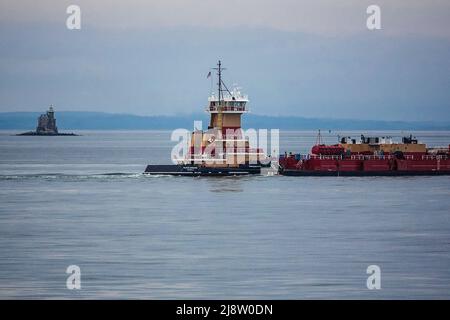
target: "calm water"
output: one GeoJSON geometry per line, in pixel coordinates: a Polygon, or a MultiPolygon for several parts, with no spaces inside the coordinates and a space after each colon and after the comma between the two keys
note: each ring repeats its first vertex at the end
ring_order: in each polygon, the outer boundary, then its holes
{"type": "MultiPolygon", "coordinates": [[[[0,298],[275,298],[450,298],[450,177],[381,177],[371,178],[337,177],[267,177],[205,178],[149,177],[140,174],[148,163],[168,163],[171,148],[170,131],[121,132],[87,131],[80,137],[15,137],[9,132],[0,132],[0,298]],[[81,290],[67,290],[65,270],[70,264],[81,267],[81,290]],[[381,268],[381,290],[368,290],[366,268],[373,263],[381,268]]],[[[307,151],[315,140],[315,132],[281,132],[281,150],[307,151]]],[[[449,145],[450,132],[417,132],[418,139],[431,145],[449,145]]],[[[336,142],[336,132],[325,136],[327,142],[336,142]]],[[[382,132],[388,135],[401,136],[402,132],[382,132]]]]}

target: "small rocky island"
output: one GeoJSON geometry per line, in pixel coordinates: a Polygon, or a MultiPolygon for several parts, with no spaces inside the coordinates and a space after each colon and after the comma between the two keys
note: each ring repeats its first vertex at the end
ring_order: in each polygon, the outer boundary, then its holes
{"type": "Polygon", "coordinates": [[[55,119],[53,106],[50,106],[49,110],[45,114],[41,114],[38,119],[38,124],[35,131],[31,131],[23,133],[17,134],[19,136],[77,136],[77,134],[71,133],[59,133],[56,124],[56,119],[55,119]]]}

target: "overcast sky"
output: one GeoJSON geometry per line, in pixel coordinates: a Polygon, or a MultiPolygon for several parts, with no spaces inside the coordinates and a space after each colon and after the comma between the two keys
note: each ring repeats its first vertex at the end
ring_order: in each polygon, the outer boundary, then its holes
{"type": "Polygon", "coordinates": [[[450,120],[450,1],[397,0],[383,1],[349,0],[237,0],[217,1],[213,0],[105,1],[67,1],[61,0],[21,1],[1,0],[0,5],[0,111],[42,111],[50,104],[56,105],[56,110],[77,110],[131,113],[148,115],[202,112],[212,85],[205,75],[220,57],[226,67],[225,80],[229,83],[239,83],[250,96],[252,113],[317,117],[413,120],[450,120]],[[66,7],[71,4],[80,5],[82,12],[82,30],[67,30],[66,25],[66,7]],[[366,27],[366,7],[374,3],[381,7],[382,30],[369,31],[366,27]]]}

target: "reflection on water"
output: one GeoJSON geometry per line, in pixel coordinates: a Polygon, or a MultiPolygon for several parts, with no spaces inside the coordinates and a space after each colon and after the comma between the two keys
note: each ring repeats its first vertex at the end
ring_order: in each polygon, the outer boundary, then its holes
{"type": "Polygon", "coordinates": [[[242,180],[248,179],[248,177],[213,177],[205,179],[205,180],[209,187],[209,192],[218,193],[240,193],[244,191],[242,183],[242,180]]]}
{"type": "Polygon", "coordinates": [[[243,192],[243,190],[242,188],[232,187],[221,187],[217,188],[214,188],[210,189],[210,192],[224,193],[231,192],[243,192]]]}

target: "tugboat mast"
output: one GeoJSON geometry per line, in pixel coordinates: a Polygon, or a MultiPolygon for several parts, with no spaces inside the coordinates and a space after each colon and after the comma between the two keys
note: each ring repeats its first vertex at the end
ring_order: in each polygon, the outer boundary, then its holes
{"type": "Polygon", "coordinates": [[[219,59],[217,66],[218,64],[218,67],[212,69],[219,71],[217,72],[218,76],[218,98],[219,104],[223,101],[223,97],[222,82],[222,70],[224,70],[226,69],[221,67],[221,62],[219,59]]]}
{"type": "Polygon", "coordinates": [[[219,67],[215,68],[211,68],[214,70],[217,70],[218,78],[218,103],[220,107],[221,103],[222,102],[224,101],[224,91],[228,92],[228,93],[233,99],[234,100],[235,98],[226,85],[222,79],[222,71],[227,69],[221,67],[221,60],[219,60],[217,66],[219,67]],[[223,88],[222,90],[222,86],[226,89],[224,90],[223,88]]]}

